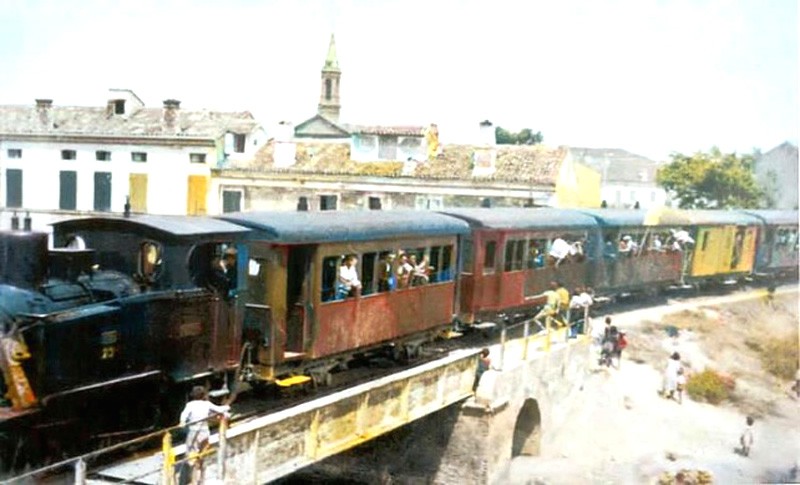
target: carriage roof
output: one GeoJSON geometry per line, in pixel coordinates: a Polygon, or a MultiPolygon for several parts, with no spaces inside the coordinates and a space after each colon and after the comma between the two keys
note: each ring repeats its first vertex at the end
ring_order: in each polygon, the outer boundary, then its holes
{"type": "Polygon", "coordinates": [[[694,226],[717,225],[760,225],[761,221],[755,216],[740,211],[730,210],[684,210],[665,208],[650,210],[646,217],[645,225],[654,226],[694,226]]]}
{"type": "Polygon", "coordinates": [[[592,217],[573,210],[545,208],[454,208],[440,211],[441,213],[462,219],[475,228],[523,230],[552,229],[573,229],[594,228],[598,226],[597,222],[592,217]]]}
{"type": "Polygon", "coordinates": [[[397,210],[399,211],[381,211],[251,212],[229,213],[218,217],[223,220],[254,229],[252,237],[286,243],[299,243],[376,240],[412,236],[417,237],[467,234],[469,227],[465,222],[430,211],[397,210]]]}
{"type": "Polygon", "coordinates": [[[746,210],[745,213],[752,215],[762,220],[767,225],[791,225],[798,226],[798,211],[786,210],[746,210]]]}
{"type": "Polygon", "coordinates": [[[52,224],[56,233],[70,232],[79,230],[106,229],[114,231],[129,231],[145,233],[156,233],[162,236],[177,238],[204,236],[242,235],[250,231],[247,228],[214,218],[202,216],[179,216],[153,215],[112,216],[98,216],[70,219],[58,222],[52,224]]]}

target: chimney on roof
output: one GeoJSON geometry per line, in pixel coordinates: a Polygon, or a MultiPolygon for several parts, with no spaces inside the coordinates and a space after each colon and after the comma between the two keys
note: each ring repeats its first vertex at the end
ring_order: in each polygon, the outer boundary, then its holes
{"type": "Polygon", "coordinates": [[[492,147],[496,145],[496,136],[494,127],[492,123],[487,120],[483,120],[479,125],[479,130],[480,144],[486,146],[492,147]]]}
{"type": "Polygon", "coordinates": [[[43,126],[48,129],[52,126],[52,106],[53,102],[52,99],[36,99],[36,110],[39,118],[43,126]]]}
{"type": "Polygon", "coordinates": [[[273,163],[276,168],[285,168],[293,166],[296,162],[296,145],[293,140],[294,128],[291,122],[281,121],[276,128],[275,133],[273,151],[273,163]]]}
{"type": "Polygon", "coordinates": [[[164,126],[168,131],[177,132],[178,130],[178,119],[179,115],[180,101],[173,99],[168,99],[163,101],[163,120],[164,126]]]}
{"type": "Polygon", "coordinates": [[[473,153],[473,164],[472,177],[484,177],[493,175],[496,169],[497,149],[494,125],[490,121],[486,120],[479,123],[479,143],[475,147],[473,153]]]}

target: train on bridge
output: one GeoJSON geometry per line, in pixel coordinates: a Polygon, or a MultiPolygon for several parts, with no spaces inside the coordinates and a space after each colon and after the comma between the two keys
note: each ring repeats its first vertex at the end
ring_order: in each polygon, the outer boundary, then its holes
{"type": "Polygon", "coordinates": [[[55,223],[50,245],[47,233],[15,230],[0,230],[0,394],[0,465],[8,472],[44,456],[61,456],[86,445],[115,442],[173,422],[189,387],[201,382],[223,395],[239,382],[247,381],[254,387],[326,382],[352,359],[374,352],[386,352],[396,359],[414,359],[422,345],[455,326],[466,328],[495,320],[503,313],[533,314],[543,303],[542,295],[551,280],[609,295],[744,278],[798,276],[798,212],[790,211],[571,210],[546,208],[475,208],[437,211],[282,212],[244,212],[212,217],[130,215],[78,218],[55,223]]]}

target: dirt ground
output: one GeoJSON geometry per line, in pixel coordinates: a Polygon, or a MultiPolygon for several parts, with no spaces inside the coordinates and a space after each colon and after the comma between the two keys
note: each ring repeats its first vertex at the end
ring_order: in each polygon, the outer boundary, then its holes
{"type": "MultiPolygon", "coordinates": [[[[752,299],[752,293],[738,292],[729,296],[697,299],[689,303],[672,302],[664,307],[612,315],[615,324],[627,333],[629,344],[618,369],[594,368],[585,377],[583,388],[585,399],[574,407],[572,418],[560,429],[545,432],[541,457],[515,457],[503,482],[512,484],[657,483],[661,473],[689,469],[701,469],[710,472],[718,484],[784,483],[792,481],[800,463],[800,402],[789,393],[790,381],[777,378],[763,370],[760,352],[770,337],[798,340],[798,296],[796,287],[780,289],[772,307],[767,306],[762,298],[752,299]],[[707,367],[734,377],[736,385],[731,401],[716,405],[695,401],[685,396],[682,404],[659,396],[668,357],[674,351],[679,351],[684,367],[690,372],[698,372],[707,367]],[[750,456],[746,458],[734,452],[748,414],[755,416],[754,443],[750,456]],[[679,329],[677,337],[670,337],[669,326],[679,329]]],[[[595,332],[602,329],[602,315],[595,319],[595,332]]]]}

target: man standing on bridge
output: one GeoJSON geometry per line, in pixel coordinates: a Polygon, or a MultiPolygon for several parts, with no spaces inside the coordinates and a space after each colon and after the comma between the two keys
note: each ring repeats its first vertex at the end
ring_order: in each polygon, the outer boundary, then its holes
{"type": "Polygon", "coordinates": [[[226,415],[230,409],[229,405],[218,406],[208,400],[206,390],[203,386],[194,386],[190,394],[191,400],[187,403],[180,416],[180,425],[189,427],[185,442],[186,446],[185,455],[192,470],[192,476],[191,483],[202,483],[202,459],[200,455],[207,446],[210,435],[208,420],[213,414],[226,415]]]}

